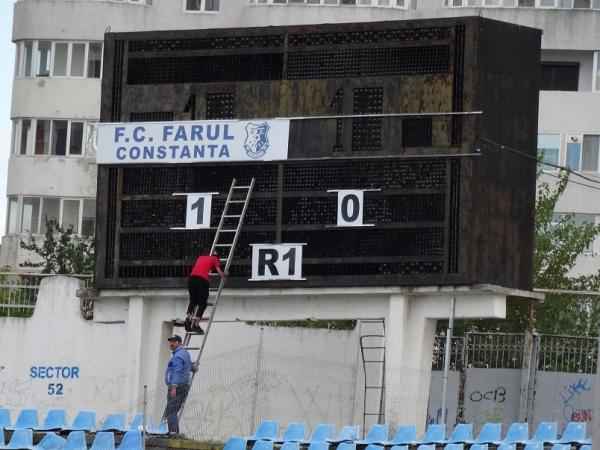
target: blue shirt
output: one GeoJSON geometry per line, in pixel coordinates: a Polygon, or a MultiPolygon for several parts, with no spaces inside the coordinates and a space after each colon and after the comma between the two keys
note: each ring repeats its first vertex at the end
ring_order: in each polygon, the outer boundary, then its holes
{"type": "Polygon", "coordinates": [[[180,347],[172,352],[172,356],[168,363],[165,375],[165,383],[169,386],[184,384],[189,384],[190,378],[190,372],[192,368],[192,364],[189,352],[184,347],[180,347]]]}

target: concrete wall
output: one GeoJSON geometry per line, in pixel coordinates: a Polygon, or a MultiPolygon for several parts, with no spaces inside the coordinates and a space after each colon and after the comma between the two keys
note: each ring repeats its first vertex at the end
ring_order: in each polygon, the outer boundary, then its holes
{"type": "MultiPolygon", "coordinates": [[[[385,405],[386,422],[393,426],[402,423],[414,423],[422,433],[426,424],[435,320],[447,318],[449,299],[456,297],[456,317],[504,317],[506,296],[524,293],[485,286],[473,288],[420,288],[409,290],[394,288],[224,290],[201,364],[201,380],[192,387],[189,429],[203,438],[222,437],[220,433],[235,432],[236,427],[253,428],[252,421],[267,417],[278,418],[284,423],[295,421],[329,421],[339,426],[362,422],[362,367],[358,358],[358,332],[284,328],[265,329],[261,345],[260,328],[239,322],[247,320],[357,319],[385,319],[386,398],[385,405]],[[199,416],[212,418],[203,429],[197,422],[199,416]],[[243,421],[236,419],[240,408],[244,410],[243,421]]],[[[149,387],[155,416],[160,416],[164,405],[164,371],[169,355],[166,339],[174,332],[172,319],[184,316],[188,293],[182,290],[104,291],[95,304],[93,321],[86,321],[81,317],[79,299],[74,294],[80,283],[72,278],[58,276],[45,279],[41,285],[33,318],[0,318],[0,367],[0,405],[11,408],[38,407],[43,414],[50,407],[59,406],[67,409],[71,419],[78,410],[93,409],[101,416],[120,409],[132,415],[140,410],[144,384],[149,387]],[[54,374],[59,366],[78,369],[67,378],[55,378],[54,374]]]]}
{"type": "Polygon", "coordinates": [[[15,410],[28,407],[37,407],[44,411],[56,407],[66,408],[72,418],[78,410],[110,411],[126,394],[125,385],[125,362],[121,357],[127,327],[123,322],[100,324],[82,320],[79,309],[79,299],[74,296],[79,284],[77,279],[60,276],[42,281],[38,302],[33,317],[28,319],[16,318],[0,318],[2,350],[0,356],[0,406],[15,410]],[[46,367],[61,367],[70,369],[51,369],[48,374],[46,367]]]}
{"type": "MultiPolygon", "coordinates": [[[[588,434],[592,432],[595,375],[538,371],[536,375],[535,396],[530,418],[530,436],[534,433],[540,422],[557,422],[559,433],[569,421],[587,422],[588,434]]],[[[466,370],[463,410],[464,422],[474,423],[477,431],[485,422],[502,422],[504,433],[510,424],[518,421],[520,379],[521,369],[493,369],[471,368],[466,370]]],[[[432,374],[428,412],[430,423],[440,423],[439,415],[442,381],[442,371],[434,371],[432,374]]],[[[453,424],[458,405],[457,400],[460,389],[459,373],[451,371],[448,383],[448,423],[453,424]]]]}

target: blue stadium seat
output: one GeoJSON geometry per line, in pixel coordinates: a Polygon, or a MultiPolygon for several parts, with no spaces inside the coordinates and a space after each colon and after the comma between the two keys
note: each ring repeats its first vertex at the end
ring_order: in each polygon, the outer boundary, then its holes
{"type": "Polygon", "coordinates": [[[278,431],[279,427],[279,422],[277,421],[264,420],[259,426],[254,434],[245,438],[250,441],[263,440],[272,440],[277,438],[278,431]]]}
{"type": "Polygon", "coordinates": [[[283,442],[281,443],[290,442],[299,442],[305,440],[306,430],[306,424],[302,423],[290,423],[287,428],[282,437],[275,439],[275,442],[283,442]]]}
{"type": "Polygon", "coordinates": [[[33,433],[31,428],[27,429],[18,429],[14,431],[9,442],[6,445],[2,446],[3,449],[12,450],[30,449],[33,445],[33,433]]]}
{"type": "Polygon", "coordinates": [[[233,438],[229,438],[225,445],[223,450],[246,450],[247,443],[247,439],[241,438],[231,437],[233,438]]]}
{"type": "Polygon", "coordinates": [[[356,445],[355,443],[347,442],[342,442],[338,445],[336,450],[356,450],[356,445]]]}
{"type": "Polygon", "coordinates": [[[587,432],[586,422],[569,422],[565,427],[564,431],[560,438],[555,441],[551,441],[551,443],[562,443],[566,444],[570,443],[583,444],[591,444],[591,439],[586,436],[587,432]]]}
{"type": "Polygon", "coordinates": [[[446,441],[446,443],[451,444],[455,444],[467,442],[473,440],[473,424],[471,423],[469,424],[457,424],[454,429],[450,437],[446,441]]]}
{"type": "Polygon", "coordinates": [[[283,442],[280,448],[280,450],[300,450],[300,443],[296,441],[291,441],[289,442],[283,442]]]}
{"type": "Polygon", "coordinates": [[[486,442],[485,444],[472,444],[469,448],[469,450],[488,450],[489,446],[486,442]]]}
{"type": "Polygon", "coordinates": [[[516,450],[516,448],[517,444],[513,443],[507,443],[503,444],[500,444],[497,448],[497,450],[516,450]]]}
{"type": "Polygon", "coordinates": [[[495,442],[496,445],[509,444],[524,443],[529,440],[528,423],[514,423],[510,425],[504,440],[500,440],[495,442]]]}
{"type": "Polygon", "coordinates": [[[273,450],[273,441],[269,440],[256,440],[252,448],[254,450],[273,450]]]}
{"type": "Polygon", "coordinates": [[[114,433],[112,432],[101,431],[101,432],[96,433],[95,437],[90,450],[115,450],[115,444],[114,433]]]}
{"type": "Polygon", "coordinates": [[[5,427],[6,430],[15,430],[32,429],[38,426],[38,414],[37,409],[24,409],[20,411],[20,412],[16,422],[14,426],[5,427]]]}
{"type": "Polygon", "coordinates": [[[115,432],[115,431],[120,432],[124,432],[128,431],[125,424],[125,414],[120,414],[115,413],[113,414],[109,414],[100,428],[99,431],[104,432],[110,431],[115,432]]]}
{"type": "Polygon", "coordinates": [[[32,450],[61,450],[65,443],[65,439],[61,437],[54,433],[47,433],[37,445],[33,446],[32,450]]]}
{"type": "Polygon", "coordinates": [[[368,444],[365,449],[366,450],[384,450],[384,448],[382,445],[376,444],[368,444]]]}
{"type": "Polygon", "coordinates": [[[424,435],[422,440],[418,441],[419,444],[440,444],[445,442],[445,434],[446,428],[445,424],[431,424],[427,429],[424,435]]]}
{"type": "Polygon", "coordinates": [[[435,444],[420,444],[422,445],[418,445],[417,450],[435,450],[436,447],[435,444]]]}
{"type": "Polygon", "coordinates": [[[581,445],[579,448],[579,450],[592,450],[591,445],[592,444],[584,444],[586,445],[581,445]]]}
{"type": "Polygon", "coordinates": [[[444,450],[464,450],[464,444],[462,443],[449,443],[444,446],[444,450]]]}
{"type": "Polygon", "coordinates": [[[47,414],[43,425],[39,427],[34,428],[35,431],[48,431],[59,430],[63,429],[66,425],[66,413],[64,409],[50,409],[47,414]]]}
{"type": "Polygon", "coordinates": [[[89,411],[80,411],[75,418],[71,426],[62,427],[64,431],[90,431],[96,428],[96,413],[89,411]]]}
{"type": "Polygon", "coordinates": [[[391,447],[390,450],[408,450],[409,448],[409,446],[407,445],[395,445],[391,447]]]}
{"type": "MultiPolygon", "coordinates": [[[[487,444],[499,441],[501,437],[501,423],[485,423],[481,429],[476,439],[471,441],[467,441],[467,443],[472,444],[487,444]]],[[[478,448],[472,450],[483,450],[478,448]]]]}
{"type": "Polygon", "coordinates": [[[556,441],[557,437],[557,422],[541,422],[538,426],[537,430],[532,438],[529,442],[551,442],[556,441]]]}
{"type": "Polygon", "coordinates": [[[77,430],[75,431],[71,431],[68,436],[62,450],[87,450],[86,440],[84,431],[77,430]]]}
{"type": "Polygon", "coordinates": [[[123,438],[117,450],[142,450],[143,445],[142,442],[142,435],[140,431],[134,430],[130,430],[124,434],[123,438]]]}
{"type": "Polygon", "coordinates": [[[539,441],[530,441],[525,445],[524,450],[544,450],[544,443],[539,441]]]}
{"type": "Polygon", "coordinates": [[[314,441],[309,444],[308,449],[309,450],[328,450],[329,448],[329,443],[325,441],[314,441]]]}
{"type": "Polygon", "coordinates": [[[385,445],[396,446],[400,446],[411,445],[417,441],[416,426],[412,425],[400,425],[397,429],[395,434],[392,440],[386,443],[385,445]]]}
{"type": "Polygon", "coordinates": [[[336,439],[328,439],[327,442],[334,443],[348,442],[352,442],[357,439],[358,439],[359,435],[359,430],[358,426],[344,426],[338,435],[336,439]]]}
{"type": "Polygon", "coordinates": [[[364,445],[375,444],[380,443],[381,444],[388,441],[388,431],[389,429],[387,424],[373,424],[364,439],[355,441],[355,443],[360,445],[364,445]]]}
{"type": "Polygon", "coordinates": [[[0,408],[0,427],[4,428],[12,426],[11,425],[10,414],[10,410],[5,408],[0,408]]]}
{"type": "Polygon", "coordinates": [[[329,439],[333,438],[334,432],[334,426],[331,424],[320,424],[313,430],[310,440],[305,440],[299,441],[302,443],[323,442],[329,439]]]}
{"type": "MultiPolygon", "coordinates": [[[[571,450],[571,445],[569,444],[554,444],[551,449],[552,450],[571,450]]],[[[579,448],[582,450],[583,446],[579,448]]]]}
{"type": "Polygon", "coordinates": [[[5,445],[4,434],[4,430],[3,426],[0,426],[0,447],[4,447],[5,445]]]}

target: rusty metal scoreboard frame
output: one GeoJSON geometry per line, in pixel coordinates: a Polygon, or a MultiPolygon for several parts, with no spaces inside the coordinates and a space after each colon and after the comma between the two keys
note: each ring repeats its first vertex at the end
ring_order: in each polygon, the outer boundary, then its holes
{"type": "Polygon", "coordinates": [[[99,166],[98,180],[96,284],[97,288],[183,287],[196,256],[208,250],[232,178],[243,184],[256,177],[256,187],[232,265],[229,287],[252,287],[448,285],[488,283],[517,288],[530,289],[536,163],[489,143],[498,143],[535,155],[541,31],[476,17],[432,20],[305,26],[107,34],[105,38],[101,117],[102,122],[130,122],[305,117],[290,123],[288,160],[274,162],[99,166]],[[302,281],[273,281],[253,283],[250,279],[251,243],[303,243],[302,281]],[[212,230],[172,230],[185,222],[185,199],[171,195],[176,192],[214,192],[212,230]],[[336,220],[336,190],[364,189],[364,227],[340,227],[336,220]],[[398,113],[435,113],[413,116],[393,116],[398,113]],[[477,112],[482,114],[450,115],[444,113],[477,112]]]}

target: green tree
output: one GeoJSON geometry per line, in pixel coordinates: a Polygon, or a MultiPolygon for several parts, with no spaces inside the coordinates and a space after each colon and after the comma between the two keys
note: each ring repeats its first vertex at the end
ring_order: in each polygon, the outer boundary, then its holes
{"type": "MultiPolygon", "coordinates": [[[[600,291],[600,272],[587,275],[575,275],[574,270],[577,260],[600,233],[600,226],[593,223],[576,224],[570,214],[558,216],[555,212],[557,205],[569,182],[569,173],[565,170],[559,170],[556,185],[552,186],[546,181],[540,181],[540,172],[538,172],[538,184],[536,204],[533,268],[533,284],[535,288],[559,290],[600,291]]],[[[460,334],[469,331],[480,331],[523,332],[530,327],[541,333],[552,334],[597,335],[600,322],[600,297],[583,296],[575,296],[568,294],[546,294],[546,300],[528,303],[522,299],[507,299],[507,320],[456,321],[455,333],[460,334]]],[[[447,326],[447,321],[439,321],[438,330],[444,330],[447,326]]]]}
{"type": "Polygon", "coordinates": [[[93,272],[94,264],[94,243],[93,238],[86,236],[77,236],[72,226],[64,228],[55,220],[45,218],[45,236],[42,243],[29,232],[27,242],[20,241],[20,248],[36,253],[39,257],[38,261],[26,260],[20,267],[41,268],[42,273],[61,274],[89,274],[93,272]]]}
{"type": "MultiPolygon", "coordinates": [[[[577,260],[600,233],[600,226],[593,223],[575,224],[572,215],[563,215],[557,218],[554,213],[557,204],[566,189],[569,179],[569,173],[562,169],[558,175],[558,181],[553,189],[547,182],[538,183],[538,195],[536,207],[534,268],[534,287],[539,288],[561,290],[588,291],[600,291],[600,272],[583,275],[575,275],[574,270],[577,260]]],[[[543,333],[565,333],[581,335],[597,335],[600,315],[600,297],[578,296],[562,294],[546,294],[546,299],[536,304],[534,310],[534,324],[537,331],[543,333]]]]}

